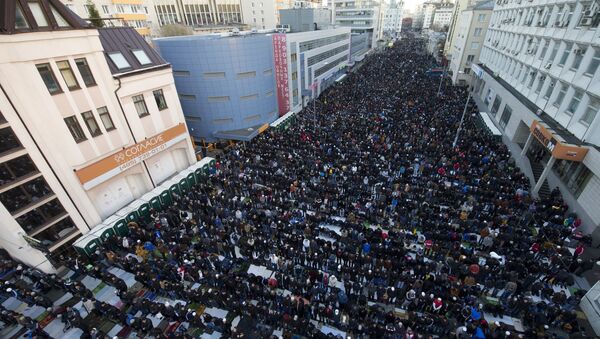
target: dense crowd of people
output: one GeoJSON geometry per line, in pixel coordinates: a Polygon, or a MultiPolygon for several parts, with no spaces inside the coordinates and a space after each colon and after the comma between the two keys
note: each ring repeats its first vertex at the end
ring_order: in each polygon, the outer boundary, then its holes
{"type": "MultiPolygon", "coordinates": [[[[30,286],[7,283],[6,296],[17,295],[34,304],[45,306],[75,328],[83,326],[77,311],[71,308],[56,309],[42,294],[53,288],[66,289],[83,301],[86,309],[128,327],[140,337],[192,337],[191,328],[207,333],[219,332],[226,338],[269,338],[276,330],[284,337],[297,335],[314,338],[342,335],[353,338],[559,338],[580,332],[575,310],[583,292],[567,289],[574,285],[573,273],[582,271],[581,245],[571,254],[566,241],[581,222],[569,212],[558,191],[540,200],[529,195],[529,180],[516,166],[506,146],[475,124],[475,108],[469,105],[458,141],[453,145],[467,96],[466,89],[447,86],[436,96],[438,81],[425,73],[435,62],[422,52],[423,41],[408,36],[389,50],[369,57],[362,68],[322,94],[316,103],[300,113],[287,130],[268,130],[254,140],[221,154],[211,176],[185,194],[174,195],[175,203],[166,210],[152,212],[151,218],[129,224],[129,235],[110,239],[90,257],[64,257],[63,264],[77,274],[91,275],[118,289],[119,307],[95,300],[92,292],[75,279],[62,279],[54,275],[38,278],[39,272],[20,266],[17,274],[38,282],[30,286]],[[185,303],[159,303],[143,297],[107,270],[113,266],[134,274],[137,282],[151,293],[185,303]],[[170,332],[152,325],[146,315],[158,315],[177,325],[170,332]],[[229,311],[224,319],[202,313],[198,305],[229,311]],[[260,275],[250,267],[265,267],[260,275]]],[[[1,318],[5,323],[17,319],[39,336],[44,336],[33,320],[22,319],[15,312],[3,310],[1,318]]],[[[96,339],[106,335],[97,328],[84,328],[85,335],[96,339]]]]}

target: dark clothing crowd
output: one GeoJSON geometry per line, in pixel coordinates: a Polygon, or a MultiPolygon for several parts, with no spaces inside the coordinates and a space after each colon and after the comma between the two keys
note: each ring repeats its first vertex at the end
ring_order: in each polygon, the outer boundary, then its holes
{"type": "MultiPolygon", "coordinates": [[[[406,35],[396,46],[370,56],[361,68],[321,94],[317,101],[301,111],[286,129],[269,129],[246,144],[239,144],[216,157],[217,163],[206,180],[184,193],[172,195],[175,204],[129,225],[129,235],[110,238],[92,256],[64,256],[62,264],[76,273],[90,275],[115,287],[121,302],[119,307],[96,301],[93,293],[75,279],[62,279],[52,274],[36,279],[35,287],[11,285],[11,291],[36,304],[53,307],[41,294],[52,288],[66,289],[79,298],[94,312],[132,329],[138,337],[190,338],[199,333],[219,333],[225,338],[326,338],[339,336],[357,338],[566,338],[580,331],[575,310],[583,293],[574,287],[574,272],[581,271],[583,247],[568,241],[582,221],[570,213],[558,190],[541,200],[531,197],[529,179],[519,170],[505,145],[476,123],[478,111],[471,102],[460,126],[468,89],[444,84],[437,94],[439,79],[430,77],[426,71],[437,64],[423,52],[424,41],[406,35]],[[138,285],[151,293],[184,303],[159,303],[143,297],[107,270],[114,266],[134,275],[138,285]],[[172,325],[171,331],[153,326],[146,316],[159,314],[172,325]],[[202,312],[205,307],[228,311],[223,319],[202,312]]],[[[83,326],[76,311],[66,308],[59,313],[73,327],[83,326]]],[[[101,338],[107,334],[95,328],[85,328],[85,337],[101,338]]],[[[4,310],[2,319],[30,322],[4,310]]],[[[20,275],[40,275],[38,271],[21,268],[20,275]]],[[[31,332],[43,337],[33,324],[31,332]]]]}

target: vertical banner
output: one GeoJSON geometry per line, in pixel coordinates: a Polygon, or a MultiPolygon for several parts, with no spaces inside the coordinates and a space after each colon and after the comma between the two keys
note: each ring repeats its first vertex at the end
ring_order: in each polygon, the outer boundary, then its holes
{"type": "Polygon", "coordinates": [[[272,35],[273,39],[274,61],[278,103],[279,115],[282,116],[286,114],[290,109],[289,102],[289,92],[288,73],[287,56],[286,35],[282,33],[277,33],[272,35]]]}

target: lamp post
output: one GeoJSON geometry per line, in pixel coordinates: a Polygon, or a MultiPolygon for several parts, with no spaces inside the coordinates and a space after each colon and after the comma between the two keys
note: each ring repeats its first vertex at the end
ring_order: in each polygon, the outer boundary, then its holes
{"type": "Polygon", "coordinates": [[[456,133],[455,138],[453,142],[453,148],[456,147],[457,142],[459,137],[460,131],[461,131],[464,120],[465,115],[467,111],[471,95],[471,91],[469,88],[468,93],[468,95],[461,118],[459,126],[456,133]]]}

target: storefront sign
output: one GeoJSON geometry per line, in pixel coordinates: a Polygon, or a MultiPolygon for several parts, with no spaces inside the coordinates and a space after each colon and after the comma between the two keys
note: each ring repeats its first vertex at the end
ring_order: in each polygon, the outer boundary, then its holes
{"type": "Polygon", "coordinates": [[[281,116],[288,112],[290,106],[288,74],[287,55],[286,35],[282,33],[277,33],[272,36],[273,40],[274,60],[278,103],[279,113],[281,116]]]}
{"type": "Polygon", "coordinates": [[[76,175],[86,190],[90,189],[111,178],[119,174],[181,141],[186,139],[188,135],[184,124],[180,124],[159,134],[144,140],[132,146],[125,148],[114,154],[76,171],[76,175]]]}
{"type": "Polygon", "coordinates": [[[538,121],[534,120],[531,126],[530,130],[534,138],[540,142],[555,158],[560,159],[580,162],[584,159],[588,151],[588,148],[561,143],[554,135],[553,132],[544,126],[538,121]]]}

